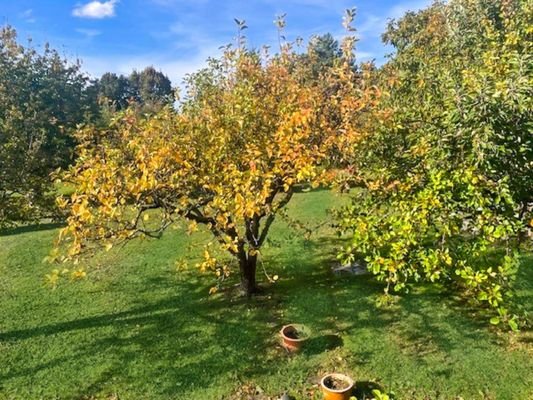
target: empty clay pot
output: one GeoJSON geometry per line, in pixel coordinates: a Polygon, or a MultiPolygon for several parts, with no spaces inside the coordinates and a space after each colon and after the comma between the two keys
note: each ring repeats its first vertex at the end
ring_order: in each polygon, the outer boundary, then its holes
{"type": "Polygon", "coordinates": [[[309,339],[309,332],[307,328],[303,325],[299,324],[290,324],[283,327],[280,332],[283,342],[283,346],[289,351],[295,352],[300,350],[305,341],[309,339]]]}

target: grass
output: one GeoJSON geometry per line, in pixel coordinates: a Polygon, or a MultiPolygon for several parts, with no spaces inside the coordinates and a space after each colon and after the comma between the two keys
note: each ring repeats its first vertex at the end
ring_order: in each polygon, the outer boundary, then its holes
{"type": "MultiPolygon", "coordinates": [[[[264,266],[269,275],[278,274],[281,278],[274,284],[265,283],[266,295],[248,301],[225,292],[207,296],[214,276],[198,274],[193,265],[201,250],[191,243],[206,241],[208,236],[201,234],[191,238],[178,231],[170,231],[160,240],[138,241],[90,260],[93,272],[86,281],[64,284],[53,290],[43,285],[43,277],[52,268],[40,261],[46,256],[57,233],[57,226],[51,225],[7,231],[0,239],[0,399],[274,399],[286,390],[297,399],[320,398],[316,384],[322,374],[333,371],[344,372],[355,378],[360,399],[373,387],[394,392],[399,399],[521,399],[533,398],[533,365],[530,333],[499,334],[437,287],[421,287],[387,308],[378,308],[375,301],[382,291],[381,285],[368,277],[334,276],[330,271],[337,243],[331,229],[324,225],[309,242],[278,221],[271,233],[272,240],[264,252],[264,266]],[[313,333],[305,352],[288,356],[278,345],[277,331],[289,322],[304,323],[313,333]],[[191,260],[191,267],[177,272],[173,263],[182,257],[191,260]]],[[[290,215],[307,221],[311,226],[326,217],[325,208],[342,201],[325,191],[298,194],[290,206],[290,215]]],[[[518,298],[525,308],[531,309],[533,294],[532,258],[524,258],[519,274],[518,298]]]]}

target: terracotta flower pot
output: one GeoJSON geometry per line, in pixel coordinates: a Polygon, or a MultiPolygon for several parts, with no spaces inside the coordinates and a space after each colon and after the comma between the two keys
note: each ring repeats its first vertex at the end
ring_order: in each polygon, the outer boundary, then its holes
{"type": "Polygon", "coordinates": [[[280,332],[283,342],[283,346],[289,351],[296,352],[300,350],[305,341],[309,339],[310,334],[308,329],[304,325],[298,324],[290,324],[283,327],[280,332]]]}
{"type": "Polygon", "coordinates": [[[322,378],[321,383],[321,388],[323,392],[325,400],[349,400],[352,394],[354,383],[353,379],[347,376],[342,374],[333,373],[327,375],[322,378]]]}

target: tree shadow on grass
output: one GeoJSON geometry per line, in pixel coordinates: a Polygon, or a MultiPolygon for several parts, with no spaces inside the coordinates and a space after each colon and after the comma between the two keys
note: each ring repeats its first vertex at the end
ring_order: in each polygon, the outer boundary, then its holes
{"type": "Polygon", "coordinates": [[[341,336],[332,334],[331,334],[313,336],[306,341],[305,345],[302,350],[302,353],[308,355],[314,355],[322,353],[333,350],[339,348],[343,346],[344,342],[341,336]]]}
{"type": "Polygon", "coordinates": [[[0,236],[10,236],[28,233],[34,232],[51,230],[59,228],[64,226],[64,223],[56,222],[58,223],[43,223],[24,225],[11,228],[0,229],[0,236]]]}
{"type": "Polygon", "coordinates": [[[383,393],[384,389],[379,383],[368,381],[356,381],[353,392],[353,395],[358,399],[363,400],[367,400],[372,399],[375,397],[372,392],[374,390],[378,390],[383,393]]]}
{"type": "MultiPolygon", "coordinates": [[[[73,334],[81,339],[79,346],[71,349],[68,357],[59,356],[52,360],[36,361],[32,366],[24,365],[11,366],[7,373],[0,375],[0,381],[55,370],[70,363],[72,356],[81,361],[88,368],[91,358],[106,360],[106,367],[99,377],[79,386],[78,393],[85,396],[97,395],[108,388],[111,377],[118,377],[125,385],[135,387],[141,382],[139,390],[161,395],[164,399],[173,396],[181,399],[189,391],[202,386],[208,387],[232,374],[244,376],[248,379],[269,372],[268,360],[264,360],[264,349],[272,345],[274,336],[264,315],[256,303],[244,300],[228,303],[222,298],[206,299],[205,291],[192,283],[182,281],[179,285],[180,294],[167,297],[155,302],[124,311],[6,332],[0,332],[0,341],[10,343],[47,337],[63,337],[72,339],[73,334]]],[[[147,290],[154,286],[147,284],[147,290]]]]}
{"type": "Polygon", "coordinates": [[[533,308],[533,253],[529,253],[522,256],[520,265],[517,272],[515,281],[513,287],[517,292],[517,299],[521,304],[525,305],[529,309],[533,308]]]}
{"type": "MultiPolygon", "coordinates": [[[[178,282],[157,276],[144,279],[142,284],[133,286],[138,292],[135,299],[127,309],[22,329],[0,332],[0,341],[12,345],[25,341],[37,342],[51,338],[65,338],[66,351],[57,355],[19,365],[13,365],[0,376],[1,382],[24,376],[49,376],[52,383],[58,370],[70,368],[74,358],[80,370],[89,369],[94,359],[105,363],[100,372],[76,387],[77,394],[86,396],[97,395],[108,390],[111,377],[117,377],[123,386],[138,388],[137,392],[150,392],[165,398],[171,397],[182,398],[197,388],[214,386],[222,380],[242,377],[248,381],[273,372],[280,361],[276,354],[264,356],[277,344],[277,333],[282,322],[276,312],[284,303],[284,298],[297,286],[304,284],[301,280],[292,283],[284,291],[284,285],[275,285],[267,295],[249,301],[243,298],[227,299],[223,295],[206,298],[205,282],[182,280],[178,282]],[[162,294],[156,301],[147,295],[153,290],[162,294]]],[[[326,334],[316,338],[316,352],[341,345],[335,342],[326,334]]],[[[321,283],[322,271],[300,275],[309,281],[305,285],[312,288],[321,283]]],[[[305,267],[309,273],[315,266],[310,262],[305,267]]]]}
{"type": "MultiPolygon", "coordinates": [[[[351,364],[363,364],[379,354],[381,343],[394,336],[403,342],[398,344],[418,355],[422,366],[428,349],[446,354],[463,346],[465,337],[473,344],[480,334],[479,324],[451,308],[444,308],[435,316],[435,305],[448,302],[446,293],[428,290],[407,295],[391,308],[377,308],[375,300],[384,287],[369,276],[336,276],[331,273],[332,252],[322,252],[325,240],[317,239],[304,252],[299,244],[268,264],[272,268],[287,267],[278,283],[269,288],[268,294],[249,301],[243,298],[228,298],[222,294],[207,299],[206,280],[175,280],[158,276],[147,277],[140,286],[135,285],[136,295],[128,309],[0,333],[0,341],[10,344],[47,337],[68,338],[68,350],[63,354],[30,364],[13,366],[0,376],[0,382],[28,375],[49,375],[70,367],[74,357],[82,371],[90,368],[93,361],[106,362],[99,372],[76,387],[77,396],[98,395],[110,390],[110,382],[114,378],[137,394],[143,393],[164,398],[187,398],[188,394],[201,387],[209,389],[228,381],[253,381],[278,370],[282,362],[279,354],[269,351],[276,346],[278,329],[287,322],[300,322],[308,325],[315,334],[302,356],[313,357],[323,352],[340,350],[347,345],[344,337],[359,339],[363,345],[368,340],[368,346],[353,347],[348,359],[351,364]]],[[[450,369],[444,365],[438,372],[449,377],[450,369]]],[[[359,383],[361,394],[373,390],[362,386],[365,381],[359,383]]],[[[318,371],[309,371],[310,376],[318,371]]]]}
{"type": "MultiPolygon", "coordinates": [[[[303,323],[309,325],[312,330],[334,335],[348,335],[355,337],[372,329],[373,336],[382,337],[397,341],[397,347],[405,354],[411,354],[422,367],[436,357],[446,358],[446,354],[463,349],[465,343],[469,343],[469,348],[464,351],[486,350],[493,339],[485,320],[473,318],[471,314],[476,311],[464,308],[453,299],[450,292],[436,285],[421,285],[408,294],[401,295],[395,304],[385,307],[377,307],[376,299],[383,294],[383,284],[378,282],[371,276],[335,276],[331,271],[331,266],[336,260],[332,252],[322,253],[320,249],[323,243],[327,249],[333,248],[328,238],[319,238],[304,252],[293,251],[287,258],[281,258],[275,261],[289,266],[285,276],[274,289],[279,292],[281,298],[291,298],[291,304],[294,309],[286,323],[303,323]]],[[[377,348],[369,346],[356,353],[356,358],[363,360],[374,356],[377,348]]],[[[443,364],[438,373],[444,376],[451,375],[451,367],[443,364]]]]}

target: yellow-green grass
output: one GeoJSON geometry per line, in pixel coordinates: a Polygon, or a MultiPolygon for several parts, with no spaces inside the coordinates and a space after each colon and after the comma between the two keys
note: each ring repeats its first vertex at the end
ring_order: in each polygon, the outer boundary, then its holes
{"type": "MultiPolygon", "coordinates": [[[[43,284],[45,275],[54,267],[43,263],[57,233],[57,226],[25,227],[0,234],[0,399],[235,399],[244,398],[253,391],[259,391],[258,399],[277,396],[286,390],[297,399],[320,398],[316,384],[323,373],[333,371],[348,373],[356,380],[360,399],[374,385],[403,399],[523,399],[533,398],[533,370],[531,336],[527,331],[517,334],[501,334],[476,317],[467,308],[438,287],[424,286],[405,296],[390,308],[377,308],[376,299],[382,292],[382,286],[369,277],[335,276],[330,271],[339,242],[330,226],[324,225],[307,241],[300,232],[291,230],[286,222],[278,221],[272,231],[269,246],[263,250],[263,265],[269,275],[280,275],[276,284],[267,283],[260,266],[259,278],[266,290],[265,294],[249,301],[224,291],[212,296],[207,295],[214,282],[214,275],[199,273],[194,266],[201,254],[201,245],[210,238],[206,233],[200,233],[190,237],[178,230],[170,230],[159,240],[136,241],[87,261],[91,272],[85,281],[62,284],[55,291],[43,284]],[[283,325],[292,322],[305,324],[313,333],[305,350],[299,355],[289,355],[279,347],[277,333],[283,325]],[[175,261],[184,258],[189,260],[189,268],[176,272],[175,261]]],[[[290,216],[314,225],[331,218],[324,210],[343,201],[327,190],[297,194],[289,209],[290,216]]],[[[517,281],[519,303],[531,310],[533,288],[533,259],[525,257],[517,281]]],[[[237,280],[230,280],[225,287],[233,286],[237,280]]]]}

